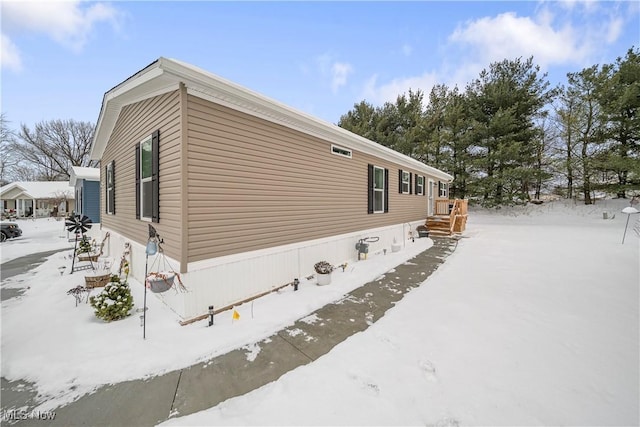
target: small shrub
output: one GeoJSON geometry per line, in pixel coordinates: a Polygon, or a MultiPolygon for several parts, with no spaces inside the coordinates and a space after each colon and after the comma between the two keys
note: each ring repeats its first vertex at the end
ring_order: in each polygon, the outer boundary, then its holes
{"type": "Polygon", "coordinates": [[[129,316],[134,304],[130,288],[126,281],[121,282],[119,276],[112,274],[111,280],[103,289],[103,291],[97,296],[90,298],[90,305],[94,308],[96,316],[101,319],[108,322],[121,319],[129,316]]]}
{"type": "Polygon", "coordinates": [[[79,253],[87,253],[91,252],[92,248],[92,246],[88,237],[83,235],[82,238],[79,243],[79,247],[77,251],[79,253]]]}

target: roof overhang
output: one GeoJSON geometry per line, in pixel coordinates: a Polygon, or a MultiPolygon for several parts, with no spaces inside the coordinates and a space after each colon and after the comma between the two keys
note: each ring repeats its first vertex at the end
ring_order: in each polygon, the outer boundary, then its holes
{"type": "Polygon", "coordinates": [[[16,183],[12,183],[2,187],[2,188],[1,192],[0,190],[0,198],[1,198],[11,191],[17,188],[21,191],[12,198],[16,198],[18,196],[20,196],[25,195],[32,199],[32,196],[27,192],[25,188],[20,185],[16,183]]]}
{"type": "Polygon", "coordinates": [[[181,83],[185,85],[187,93],[278,124],[339,144],[348,148],[404,165],[447,182],[453,181],[453,176],[407,156],[334,125],[297,110],[201,69],[179,61],[162,57],[106,93],[104,97],[92,145],[91,160],[100,160],[121,111],[124,106],[178,89],[181,83]]]}
{"type": "Polygon", "coordinates": [[[75,187],[77,181],[81,179],[89,181],[100,181],[100,168],[81,167],[73,166],[71,169],[69,183],[71,187],[75,187]]]}

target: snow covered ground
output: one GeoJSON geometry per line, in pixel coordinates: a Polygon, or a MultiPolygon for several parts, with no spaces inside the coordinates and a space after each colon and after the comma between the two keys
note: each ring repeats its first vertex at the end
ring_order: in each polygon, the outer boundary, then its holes
{"type": "Polygon", "coordinates": [[[0,245],[0,259],[2,263],[33,253],[59,249],[73,248],[73,242],[69,243],[68,239],[73,236],[64,229],[64,219],[57,220],[52,218],[42,218],[40,219],[25,219],[10,221],[6,221],[16,223],[21,229],[23,233],[20,238],[10,239],[0,245]]]}
{"type": "Polygon", "coordinates": [[[168,425],[498,425],[639,425],[639,238],[631,232],[623,246],[621,242],[626,216],[619,213],[626,201],[609,201],[593,206],[574,206],[562,202],[490,213],[472,212],[466,237],[442,267],[369,329],[348,339],[314,363],[296,369],[280,379],[246,395],[226,401],[211,409],[164,423],[168,425]],[[603,211],[617,215],[613,220],[603,220],[603,211]]]}
{"type": "MultiPolygon", "coordinates": [[[[592,207],[563,202],[488,212],[472,210],[465,237],[442,267],[365,332],[356,334],[313,363],[297,369],[255,391],[202,412],[168,421],[170,425],[639,425],[639,329],[640,240],[632,229],[638,218],[632,217],[624,246],[621,242],[627,216],[619,212],[629,201],[608,199],[592,207]],[[604,221],[603,212],[616,216],[604,221]]],[[[205,320],[183,328],[159,299],[150,298],[146,342],[143,338],[137,315],[108,325],[96,319],[89,304],[76,307],[73,298],[65,294],[66,290],[83,282],[82,274],[60,276],[57,267],[71,262],[56,254],[33,272],[3,281],[2,286],[31,286],[23,296],[2,303],[2,375],[10,380],[22,378],[34,382],[39,392],[49,399],[40,409],[50,409],[102,384],[143,377],[182,367],[258,340],[371,279],[429,246],[429,239],[419,239],[399,253],[376,256],[349,266],[330,286],[320,287],[304,281],[298,293],[289,288],[238,308],[242,318],[233,322],[229,312],[216,317],[216,327],[208,328],[205,320]]],[[[134,300],[141,303],[143,286],[132,281],[134,300]]],[[[33,251],[46,250],[34,242],[33,251]]],[[[2,244],[2,263],[8,245],[2,244]]]]}
{"type": "MultiPolygon", "coordinates": [[[[241,319],[233,321],[230,310],[215,316],[215,327],[209,328],[207,320],[180,327],[178,317],[162,301],[163,294],[155,295],[148,292],[146,337],[144,341],[140,317],[143,304],[144,288],[139,282],[129,279],[135,304],[133,315],[117,322],[105,323],[95,317],[92,307],[84,302],[76,307],[74,298],[65,292],[84,283],[83,270],[70,274],[73,243],[69,243],[61,222],[42,220],[19,221],[24,237],[3,242],[0,247],[2,263],[15,257],[56,248],[70,248],[49,257],[47,261],[28,273],[6,279],[2,283],[3,288],[29,288],[22,296],[2,302],[1,309],[2,330],[1,353],[2,376],[10,380],[22,379],[34,383],[44,402],[39,410],[45,411],[72,401],[102,385],[147,377],[182,368],[261,340],[330,302],[340,299],[344,294],[374,279],[399,264],[430,247],[431,239],[417,239],[415,243],[407,242],[403,251],[376,256],[370,253],[369,259],[348,265],[344,272],[339,269],[333,273],[331,286],[317,286],[315,280],[302,279],[297,293],[288,287],[250,303],[236,307],[241,319]],[[58,267],[66,267],[63,276],[59,272],[58,267]]],[[[90,295],[96,295],[101,291],[95,288],[90,295]]]]}

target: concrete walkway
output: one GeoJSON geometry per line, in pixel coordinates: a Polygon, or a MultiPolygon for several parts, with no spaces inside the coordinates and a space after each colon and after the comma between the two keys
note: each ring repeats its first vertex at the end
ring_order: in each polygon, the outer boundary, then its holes
{"type": "MultiPolygon", "coordinates": [[[[454,251],[457,241],[449,238],[434,238],[434,246],[387,273],[382,278],[366,284],[350,293],[340,300],[325,306],[313,313],[318,321],[312,323],[301,320],[258,343],[260,351],[254,361],[248,361],[246,350],[237,349],[202,363],[145,380],[137,380],[105,386],[68,405],[55,410],[55,420],[45,422],[51,426],[146,426],[155,425],[171,417],[191,414],[214,406],[230,398],[242,395],[278,379],[284,374],[300,366],[313,362],[350,336],[366,329],[380,318],[412,289],[424,282],[445,260],[454,251]]],[[[27,406],[29,411],[34,408],[34,396],[28,392],[28,383],[2,381],[2,408],[27,406]],[[5,392],[11,400],[5,403],[5,392]]],[[[42,425],[42,421],[31,419],[17,422],[19,426],[42,425]]]]}

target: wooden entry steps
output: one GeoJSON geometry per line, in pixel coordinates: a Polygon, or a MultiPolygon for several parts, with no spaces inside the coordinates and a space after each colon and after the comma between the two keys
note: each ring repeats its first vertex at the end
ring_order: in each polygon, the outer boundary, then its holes
{"type": "Polygon", "coordinates": [[[437,199],[435,210],[436,214],[428,217],[425,224],[430,234],[437,235],[449,235],[462,233],[466,228],[466,224],[468,215],[467,210],[467,200],[459,199],[452,200],[446,199],[437,199]]]}

